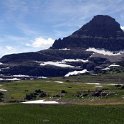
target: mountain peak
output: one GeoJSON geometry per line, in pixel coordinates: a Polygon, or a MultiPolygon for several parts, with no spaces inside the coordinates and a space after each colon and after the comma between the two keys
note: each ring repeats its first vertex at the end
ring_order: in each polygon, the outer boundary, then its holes
{"type": "Polygon", "coordinates": [[[115,21],[115,19],[108,15],[98,15],[94,16],[92,20],[96,20],[100,19],[105,20],[111,20],[115,21]]]}
{"type": "MultiPolygon", "coordinates": [[[[95,16],[94,16],[92,20],[91,19],[90,23],[94,24],[107,26],[112,26],[118,28],[118,31],[120,29],[120,25],[115,19],[110,16],[106,15],[97,15],[95,16]]],[[[108,27],[108,28],[109,28],[110,27],[108,27]]]]}
{"type": "MultiPolygon", "coordinates": [[[[98,16],[94,16],[94,18],[88,23],[83,26],[82,27],[82,28],[72,34],[75,35],[75,34],[78,35],[76,34],[81,35],[91,36],[98,37],[102,37],[106,38],[113,37],[117,37],[117,32],[120,32],[120,35],[122,35],[121,33],[123,32],[121,28],[120,29],[120,24],[118,22],[117,23],[115,19],[107,15],[96,15],[98,16]]],[[[124,37],[124,34],[123,35],[124,37]]]]}
{"type": "MultiPolygon", "coordinates": [[[[92,20],[91,19],[90,23],[99,25],[110,26],[108,25],[113,25],[113,27],[118,27],[116,28],[120,29],[120,24],[118,22],[117,23],[115,19],[110,16],[106,15],[97,15],[95,16],[94,16],[92,20]]],[[[96,26],[97,25],[95,25],[95,26],[96,26]]],[[[109,27],[108,26],[108,28],[109,28],[109,27]]]]}
{"type": "Polygon", "coordinates": [[[109,50],[113,51],[124,50],[124,33],[122,29],[120,28],[120,24],[113,18],[107,15],[97,15],[93,17],[93,19],[86,24],[81,27],[81,28],[70,35],[70,36],[63,38],[63,40],[60,39],[55,41],[55,42],[52,47],[52,48],[56,49],[65,48],[78,48],[76,47],[85,48],[93,47],[96,48],[100,48],[109,50]]]}

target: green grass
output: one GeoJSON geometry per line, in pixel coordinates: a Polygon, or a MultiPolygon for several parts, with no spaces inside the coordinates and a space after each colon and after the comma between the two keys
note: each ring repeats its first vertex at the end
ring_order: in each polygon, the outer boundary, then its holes
{"type": "MultiPolygon", "coordinates": [[[[14,101],[22,101],[26,95],[27,94],[29,94],[33,92],[37,89],[40,89],[48,93],[49,95],[50,96],[46,98],[49,99],[49,97],[51,97],[55,95],[60,94],[60,91],[63,90],[67,91],[67,93],[63,98],[62,96],[62,101],[71,101],[68,103],[79,100],[78,101],[77,103],[84,103],[84,101],[84,99],[81,99],[76,98],[75,96],[78,91],[86,91],[90,90],[91,91],[96,89],[95,85],[87,85],[86,83],[92,82],[95,83],[102,83],[100,84],[104,87],[101,88],[107,89],[111,92],[113,92],[117,95],[110,96],[109,99],[104,98],[100,99],[99,101],[99,98],[95,98],[96,102],[99,103],[101,101],[106,103],[106,100],[110,101],[109,102],[113,101],[115,102],[124,103],[124,99],[122,98],[124,95],[124,90],[120,90],[120,89],[114,86],[105,85],[108,83],[124,83],[120,81],[124,81],[124,73],[119,73],[121,74],[100,74],[96,76],[89,75],[77,76],[73,76],[68,78],[64,78],[60,77],[52,78],[37,80],[18,81],[16,82],[2,83],[2,87],[1,85],[0,88],[6,89],[7,91],[6,93],[5,91],[4,100],[5,102],[14,101]],[[60,84],[55,82],[56,81],[62,81],[65,83],[60,84]],[[121,82],[118,82],[119,81],[121,82]]],[[[93,99],[85,98],[85,100],[88,101],[87,99],[91,100],[93,99]]]]}
{"type": "MultiPolygon", "coordinates": [[[[63,98],[62,96],[62,100],[67,101],[73,102],[73,99],[76,99],[75,102],[77,99],[75,96],[77,92],[77,91],[81,91],[94,90],[96,89],[95,85],[89,85],[79,82],[65,82],[61,84],[57,83],[53,81],[49,81],[48,83],[48,79],[46,80],[42,80],[26,81],[14,82],[2,84],[1,88],[6,89],[7,91],[6,93],[5,91],[4,100],[6,102],[18,100],[16,101],[22,101],[26,95],[27,94],[28,94],[35,91],[36,89],[40,89],[48,93],[49,95],[50,96],[46,98],[48,99],[52,96],[60,93],[61,90],[63,90],[67,91],[67,93],[63,98]]],[[[109,86],[105,84],[102,84],[103,88],[107,88],[110,91],[116,93],[116,95],[115,96],[111,96],[112,99],[114,99],[119,102],[119,101],[124,102],[124,99],[123,101],[122,97],[124,94],[124,90],[121,90],[117,88],[114,86],[109,86]]],[[[84,99],[79,99],[77,100],[80,100],[80,104],[83,100],[84,103],[84,99]]],[[[100,98],[98,98],[94,99],[96,100],[100,98]]],[[[107,99],[109,102],[111,101],[107,99]]],[[[99,100],[97,101],[100,102],[99,100]]]]}
{"type": "MultiPolygon", "coordinates": [[[[84,76],[81,75],[68,77],[68,78],[59,77],[60,80],[65,80],[63,81],[69,80],[71,82],[76,82],[74,81],[78,82],[81,82],[86,83],[84,82],[89,82],[98,83],[96,82],[101,83],[123,83],[124,81],[124,73],[123,72],[121,73],[116,73],[112,72],[112,73],[101,74],[95,75],[82,75],[84,76]]],[[[55,80],[55,79],[59,79],[57,78],[51,78],[55,80]]]]}
{"type": "Polygon", "coordinates": [[[23,100],[25,95],[32,92],[37,89],[40,89],[45,91],[51,96],[55,95],[59,93],[60,93],[61,90],[66,90],[68,93],[67,97],[72,97],[77,91],[82,90],[87,90],[96,88],[93,86],[95,85],[88,85],[80,83],[76,84],[77,83],[69,83],[65,82],[62,84],[57,83],[53,81],[48,82],[44,80],[35,80],[33,81],[23,81],[19,82],[7,83],[3,84],[2,88],[6,89],[8,92],[6,94],[6,100],[11,100],[11,99],[15,100],[15,99],[19,100],[23,100]],[[69,88],[70,87],[72,88],[69,88]]]}
{"type": "Polygon", "coordinates": [[[124,124],[124,120],[123,116],[124,112],[124,105],[108,106],[89,106],[71,105],[25,105],[19,104],[17,105],[4,105],[0,106],[0,124],[124,124]]]}
{"type": "MultiPolygon", "coordinates": [[[[109,74],[93,76],[88,75],[80,76],[75,76],[67,78],[60,78],[62,77],[44,79],[40,80],[34,80],[20,81],[14,82],[2,83],[0,87],[7,90],[7,92],[4,92],[4,102],[8,103],[8,102],[17,100],[19,101],[24,100],[25,95],[33,92],[37,89],[41,89],[49,94],[49,97],[44,98],[49,100],[51,96],[58,94],[62,90],[68,91],[67,92],[67,94],[60,100],[68,104],[64,105],[35,105],[13,104],[6,104],[4,103],[0,104],[0,124],[124,124],[124,120],[123,116],[124,112],[124,99],[121,97],[124,96],[124,89],[120,89],[114,86],[105,85],[108,83],[123,83],[124,79],[124,73],[121,74],[109,74]],[[103,98],[99,97],[92,97],[80,98],[74,97],[78,90],[79,91],[86,91],[90,90],[91,91],[96,89],[95,85],[94,84],[90,85],[84,83],[90,83],[88,82],[98,83],[102,83],[100,84],[104,87],[101,87],[108,90],[106,91],[114,92],[115,95],[108,97],[103,98]],[[55,82],[56,81],[62,81],[65,83],[60,84],[55,82]],[[113,104],[111,105],[106,105],[108,104],[113,104]]],[[[50,100],[57,100],[54,98],[50,100]]]]}

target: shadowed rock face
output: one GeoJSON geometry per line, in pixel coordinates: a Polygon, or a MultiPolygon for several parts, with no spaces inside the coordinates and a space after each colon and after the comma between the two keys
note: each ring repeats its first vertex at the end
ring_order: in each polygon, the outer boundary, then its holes
{"type": "Polygon", "coordinates": [[[50,48],[54,49],[69,48],[87,48],[91,47],[98,48],[103,48],[107,50],[115,51],[124,50],[124,33],[122,29],[120,28],[120,24],[113,18],[109,16],[99,15],[97,16],[96,16],[88,23],[83,26],[78,30],[71,35],[62,39],[55,40],[55,41],[52,47],[50,48]]]}
{"type": "MultiPolygon", "coordinates": [[[[67,74],[69,72],[77,70],[82,70],[83,68],[82,62],[77,63],[79,62],[74,63],[68,62],[64,64],[66,64],[74,66],[74,68],[64,67],[52,65],[41,66],[40,63],[47,62],[60,62],[65,59],[83,59],[85,60],[89,58],[92,54],[91,52],[88,52],[83,49],[62,50],[55,49],[47,49],[49,50],[44,50],[37,52],[23,53],[7,55],[3,56],[0,60],[3,64],[0,65],[0,74],[7,76],[14,75],[21,75],[38,76],[44,76],[48,77],[59,76],[63,76],[67,74]],[[82,66],[80,69],[79,66],[82,66]]],[[[84,65],[84,67],[88,66],[89,65],[84,65]]]]}

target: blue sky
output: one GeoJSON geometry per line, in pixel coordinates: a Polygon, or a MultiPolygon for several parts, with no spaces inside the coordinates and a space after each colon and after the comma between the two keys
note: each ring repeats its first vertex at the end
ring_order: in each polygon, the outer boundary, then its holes
{"type": "Polygon", "coordinates": [[[115,18],[121,25],[122,26],[124,26],[124,0],[0,0],[0,56],[7,54],[24,52],[31,51],[37,51],[39,50],[48,48],[53,43],[55,39],[62,38],[69,35],[73,32],[78,29],[84,24],[91,20],[95,14],[96,15],[100,14],[105,15],[109,15],[115,18]]]}

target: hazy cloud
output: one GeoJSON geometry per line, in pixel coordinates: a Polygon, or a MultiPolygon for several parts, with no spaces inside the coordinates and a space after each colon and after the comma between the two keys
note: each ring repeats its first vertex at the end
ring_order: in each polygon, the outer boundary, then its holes
{"type": "Polygon", "coordinates": [[[42,37],[39,37],[35,38],[31,43],[25,44],[28,46],[36,48],[45,49],[49,48],[54,42],[55,41],[51,38],[46,39],[42,37]]]}
{"type": "Polygon", "coordinates": [[[17,49],[11,46],[0,46],[0,57],[2,57],[4,55],[12,53],[17,53],[19,51],[17,49]]]}

